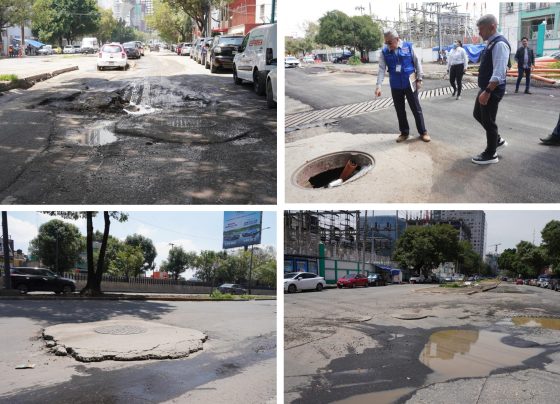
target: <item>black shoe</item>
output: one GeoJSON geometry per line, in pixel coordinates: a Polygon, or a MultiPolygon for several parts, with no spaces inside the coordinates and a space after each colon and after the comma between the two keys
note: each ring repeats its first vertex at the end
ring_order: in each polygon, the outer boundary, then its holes
{"type": "Polygon", "coordinates": [[[515,89],[515,93],[518,93],[518,89],[515,89]]]}
{"type": "Polygon", "coordinates": [[[491,155],[485,152],[484,152],[479,155],[475,157],[472,158],[471,161],[476,164],[483,165],[489,164],[498,163],[499,161],[497,154],[491,155]]]}
{"type": "Polygon", "coordinates": [[[525,90],[524,93],[527,94],[532,94],[529,90],[525,90]]]}
{"type": "Polygon", "coordinates": [[[456,96],[456,92],[457,92],[455,89],[452,95],[452,97],[455,97],[456,96]]]}
{"type": "Polygon", "coordinates": [[[541,142],[545,145],[549,145],[560,146],[560,136],[549,135],[548,137],[544,138],[540,138],[541,142]]]}
{"type": "Polygon", "coordinates": [[[507,142],[504,138],[500,138],[497,144],[497,148],[504,147],[508,146],[508,144],[507,142]]]}

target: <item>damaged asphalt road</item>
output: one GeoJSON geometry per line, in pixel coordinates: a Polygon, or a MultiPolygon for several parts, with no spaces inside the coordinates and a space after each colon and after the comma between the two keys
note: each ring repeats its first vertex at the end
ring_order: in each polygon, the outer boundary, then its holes
{"type": "Polygon", "coordinates": [[[0,149],[5,175],[0,181],[0,202],[6,204],[276,204],[276,110],[267,110],[265,99],[254,94],[249,85],[235,86],[230,74],[208,74],[206,70],[189,59],[163,54],[148,56],[137,62],[135,67],[126,72],[98,72],[93,69],[76,71],[38,84],[29,90],[12,92],[1,98],[0,149]]]}
{"type": "Polygon", "coordinates": [[[546,402],[560,381],[560,293],[526,286],[500,286],[495,290],[468,296],[424,286],[401,285],[353,290],[327,290],[323,292],[287,295],[285,301],[285,402],[302,403],[344,402],[351,403],[446,403],[452,397],[461,397],[461,403],[546,402]]]}

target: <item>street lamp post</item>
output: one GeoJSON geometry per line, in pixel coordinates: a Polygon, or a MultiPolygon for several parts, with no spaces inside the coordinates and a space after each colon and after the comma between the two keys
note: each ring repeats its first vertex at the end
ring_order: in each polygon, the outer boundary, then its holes
{"type": "Polygon", "coordinates": [[[4,287],[7,289],[11,289],[10,265],[9,244],[9,239],[7,217],[7,211],[2,211],[2,228],[3,242],[4,264],[4,287]]]}

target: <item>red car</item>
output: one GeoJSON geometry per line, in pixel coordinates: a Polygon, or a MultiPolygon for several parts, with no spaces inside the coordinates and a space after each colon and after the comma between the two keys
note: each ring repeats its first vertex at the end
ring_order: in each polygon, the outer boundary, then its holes
{"type": "Polygon", "coordinates": [[[524,280],[522,278],[518,278],[516,281],[516,285],[522,285],[524,284],[524,280]]]}
{"type": "Polygon", "coordinates": [[[359,274],[351,274],[343,276],[342,278],[338,279],[337,284],[338,288],[348,287],[353,288],[356,286],[363,286],[368,287],[368,279],[366,275],[357,273],[359,274]]]}

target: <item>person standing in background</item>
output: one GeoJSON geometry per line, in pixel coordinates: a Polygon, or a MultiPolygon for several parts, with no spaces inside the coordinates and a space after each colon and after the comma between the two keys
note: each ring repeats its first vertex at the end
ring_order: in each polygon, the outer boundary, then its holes
{"type": "Polygon", "coordinates": [[[448,59],[448,70],[450,82],[453,89],[452,97],[456,97],[457,100],[461,99],[462,83],[462,78],[464,74],[467,70],[468,64],[468,56],[466,52],[462,46],[462,42],[459,40],[454,41],[454,48],[451,52],[448,59]]]}
{"type": "Polygon", "coordinates": [[[525,94],[532,94],[529,90],[530,86],[530,80],[531,72],[535,65],[535,59],[533,50],[528,47],[528,38],[523,36],[522,41],[522,45],[517,51],[515,55],[515,59],[518,64],[518,76],[516,86],[515,93],[518,93],[519,87],[524,73],[526,78],[525,94]]]}

